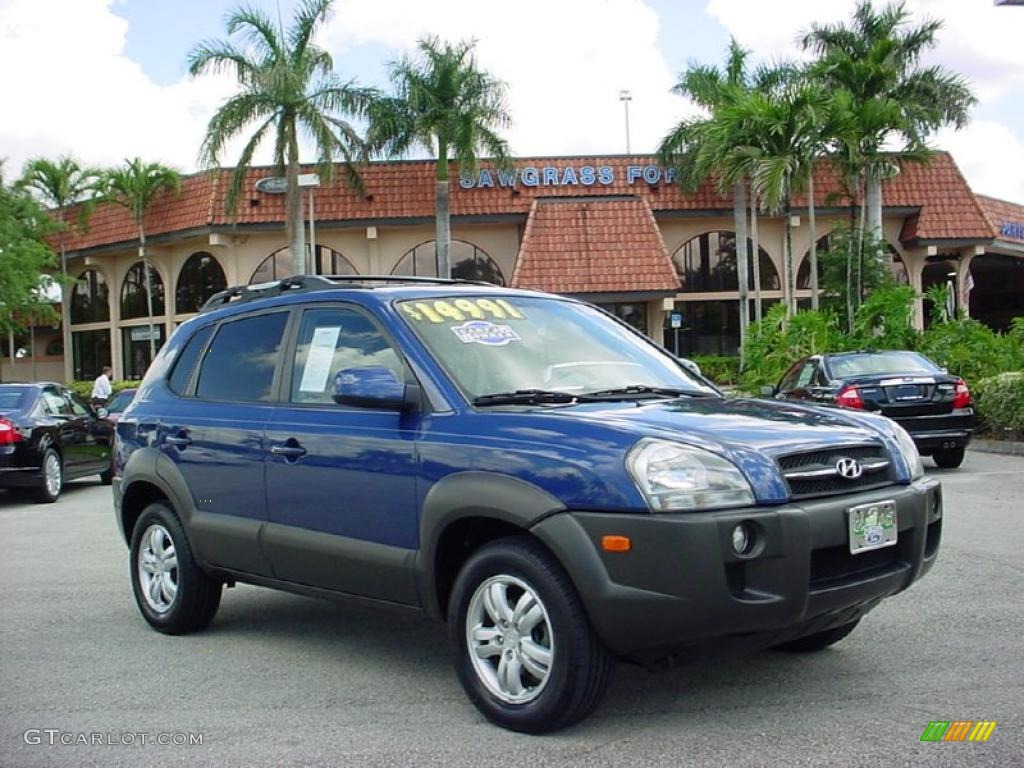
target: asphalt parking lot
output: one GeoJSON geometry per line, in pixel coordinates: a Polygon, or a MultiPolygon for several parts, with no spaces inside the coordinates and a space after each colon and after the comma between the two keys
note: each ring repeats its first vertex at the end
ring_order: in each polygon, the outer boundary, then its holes
{"type": "Polygon", "coordinates": [[[0,766],[182,765],[243,766],[282,765],[830,765],[1020,765],[1024,759],[1024,579],[1024,459],[971,452],[960,471],[927,470],[944,481],[947,514],[940,560],[927,579],[874,611],[846,641],[816,656],[795,656],[768,652],[654,672],[622,664],[598,713],[574,729],[541,738],[517,735],[486,724],[464,697],[449,664],[443,627],[412,617],[345,606],[243,586],[227,591],[212,628],[191,637],[165,637],[149,629],[133,604],[127,571],[127,552],[114,526],[109,489],[88,480],[71,483],[57,505],[35,505],[0,492],[0,766]],[[930,720],[997,720],[988,743],[920,743],[921,734],[930,720]],[[201,734],[202,745],[143,745],[140,734],[181,740],[179,734],[201,734]],[[59,744],[95,733],[112,742],[134,733],[134,744],[59,744]]]}

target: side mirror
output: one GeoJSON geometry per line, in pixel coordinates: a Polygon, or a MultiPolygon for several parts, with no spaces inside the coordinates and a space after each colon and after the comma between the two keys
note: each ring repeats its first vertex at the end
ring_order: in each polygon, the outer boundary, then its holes
{"type": "Polygon", "coordinates": [[[100,407],[96,411],[97,418],[101,419],[105,419],[109,416],[109,412],[106,408],[100,407]]]}
{"type": "Polygon", "coordinates": [[[775,387],[771,385],[762,385],[759,389],[760,396],[768,398],[774,397],[776,395],[777,391],[775,387]]]}
{"type": "Polygon", "coordinates": [[[692,360],[685,358],[677,358],[680,365],[690,372],[698,376],[703,377],[702,371],[699,365],[692,360]]]}
{"type": "Polygon", "coordinates": [[[419,386],[402,383],[392,370],[383,366],[364,366],[344,369],[335,374],[332,389],[332,399],[339,404],[373,409],[405,411],[414,410],[419,404],[419,386]]]}

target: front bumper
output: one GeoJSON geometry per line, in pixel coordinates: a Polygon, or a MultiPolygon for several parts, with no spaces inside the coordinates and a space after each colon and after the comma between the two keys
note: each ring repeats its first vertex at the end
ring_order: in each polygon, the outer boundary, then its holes
{"type": "Polygon", "coordinates": [[[941,534],[942,510],[941,486],[935,480],[923,479],[909,485],[897,485],[861,493],[769,507],[711,512],[644,515],[572,512],[555,515],[534,526],[533,531],[559,557],[579,591],[598,634],[615,653],[634,658],[655,658],[683,648],[733,640],[742,645],[770,645],[854,621],[884,598],[904,590],[931,568],[937,555],[941,534]],[[888,499],[896,501],[899,538],[894,546],[855,555],[849,554],[847,512],[851,506],[888,499]],[[756,530],[759,542],[750,555],[737,555],[731,547],[731,530],[742,521],[756,530]],[[628,535],[633,543],[630,552],[604,552],[599,544],[604,535],[628,535]]]}

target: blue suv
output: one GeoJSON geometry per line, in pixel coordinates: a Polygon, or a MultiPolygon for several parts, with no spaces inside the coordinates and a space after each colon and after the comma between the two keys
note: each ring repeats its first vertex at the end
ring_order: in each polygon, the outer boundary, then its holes
{"type": "Polygon", "coordinates": [[[129,545],[133,591],[144,618],[161,633],[176,634],[203,629],[216,614],[223,587],[239,581],[311,595],[410,608],[447,623],[456,672],[470,699],[488,719],[507,728],[538,734],[577,722],[598,706],[617,658],[650,663],[712,645],[722,648],[775,647],[797,652],[821,649],[845,637],[870,610],[926,573],[938,555],[942,518],[941,486],[923,475],[920,457],[906,431],[883,416],[786,402],[724,398],[714,385],[650,340],[593,306],[568,298],[461,281],[306,277],[221,292],[171,336],[117,427],[114,493],[117,520],[129,545]]]}

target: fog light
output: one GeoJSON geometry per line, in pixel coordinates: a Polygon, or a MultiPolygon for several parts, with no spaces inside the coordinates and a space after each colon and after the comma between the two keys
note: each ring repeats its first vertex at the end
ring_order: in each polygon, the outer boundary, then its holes
{"type": "Polygon", "coordinates": [[[746,523],[740,523],[735,526],[731,535],[731,540],[732,546],[736,554],[744,555],[749,553],[753,547],[753,538],[752,531],[746,523]]]}

